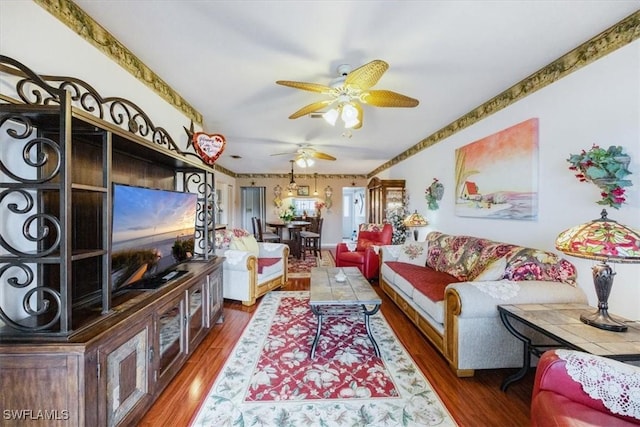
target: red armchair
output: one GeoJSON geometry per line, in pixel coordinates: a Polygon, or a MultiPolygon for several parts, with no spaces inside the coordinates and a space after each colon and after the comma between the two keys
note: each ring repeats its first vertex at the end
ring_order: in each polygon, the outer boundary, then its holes
{"type": "Polygon", "coordinates": [[[640,410],[640,401],[636,395],[640,381],[640,368],[610,359],[572,350],[553,350],[544,352],[537,365],[531,406],[531,425],[535,427],[590,426],[635,426],[640,424],[640,410]],[[580,378],[587,386],[581,385],[580,378]],[[572,379],[572,375],[577,376],[577,380],[572,379]],[[616,408],[614,413],[610,408],[616,408]]]}
{"type": "Polygon", "coordinates": [[[378,276],[379,266],[379,258],[372,246],[379,246],[391,244],[393,233],[393,227],[389,224],[377,224],[365,223],[359,225],[359,230],[356,249],[350,252],[346,243],[338,243],[336,250],[336,267],[342,267],[353,266],[358,267],[364,276],[369,280],[378,276]]]}

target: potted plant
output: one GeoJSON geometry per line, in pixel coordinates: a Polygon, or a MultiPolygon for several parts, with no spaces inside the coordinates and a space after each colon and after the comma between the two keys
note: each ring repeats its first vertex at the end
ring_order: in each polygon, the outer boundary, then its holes
{"type": "Polygon", "coordinates": [[[625,202],[625,187],[631,186],[632,182],[625,178],[632,173],[627,169],[630,162],[630,156],[624,152],[621,146],[611,146],[607,149],[602,148],[594,144],[589,151],[582,150],[580,154],[571,154],[567,160],[571,165],[568,169],[578,172],[574,175],[582,182],[591,182],[597,185],[601,190],[601,195],[602,199],[596,203],[602,205],[607,205],[617,209],[625,202]]]}

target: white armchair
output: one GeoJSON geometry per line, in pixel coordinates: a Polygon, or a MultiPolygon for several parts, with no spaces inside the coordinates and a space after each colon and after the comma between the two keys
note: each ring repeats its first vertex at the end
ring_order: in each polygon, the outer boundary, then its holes
{"type": "Polygon", "coordinates": [[[225,257],[223,265],[223,294],[224,298],[242,301],[243,305],[249,306],[255,304],[257,298],[272,290],[280,287],[287,282],[287,263],[289,252],[289,247],[281,243],[275,243],[257,242],[254,236],[244,229],[233,229],[216,231],[216,254],[225,257]]]}

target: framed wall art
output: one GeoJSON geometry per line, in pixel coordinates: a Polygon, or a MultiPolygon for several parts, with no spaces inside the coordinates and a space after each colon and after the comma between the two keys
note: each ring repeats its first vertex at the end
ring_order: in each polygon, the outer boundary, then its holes
{"type": "Polygon", "coordinates": [[[309,186],[307,185],[299,185],[297,189],[297,196],[309,196],[309,186]]]}
{"type": "Polygon", "coordinates": [[[538,147],[539,127],[538,118],[533,118],[459,148],[455,152],[456,159],[455,172],[456,185],[455,190],[455,212],[457,216],[497,219],[536,220],[538,207],[538,147]]]}

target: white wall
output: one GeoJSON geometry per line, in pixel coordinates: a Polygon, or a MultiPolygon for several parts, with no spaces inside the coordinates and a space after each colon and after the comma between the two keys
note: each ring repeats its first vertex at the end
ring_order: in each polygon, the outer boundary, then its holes
{"type": "MultiPolygon", "coordinates": [[[[428,231],[435,230],[457,234],[468,234],[555,251],[554,240],[562,230],[599,217],[602,206],[595,204],[599,199],[599,190],[594,185],[579,182],[568,169],[567,159],[570,153],[577,153],[595,143],[602,146],[621,145],[632,158],[631,167],[633,186],[626,189],[627,201],[619,210],[608,208],[609,218],[640,231],[640,40],[635,42],[541,90],[386,171],[384,176],[393,179],[406,179],[411,208],[427,215],[430,226],[420,231],[420,239],[424,239],[428,231]],[[454,153],[455,149],[533,117],[539,118],[539,208],[537,221],[523,221],[457,217],[454,211],[454,153]],[[445,185],[445,194],[438,211],[427,211],[424,190],[430,185],[435,176],[445,185]]],[[[640,264],[611,264],[617,273],[609,302],[610,312],[636,320],[640,319],[640,264]]],[[[591,304],[597,304],[591,276],[593,262],[572,257],[566,257],[578,267],[579,285],[587,291],[591,304]]]]}

